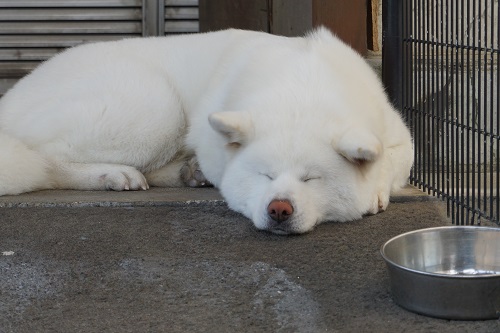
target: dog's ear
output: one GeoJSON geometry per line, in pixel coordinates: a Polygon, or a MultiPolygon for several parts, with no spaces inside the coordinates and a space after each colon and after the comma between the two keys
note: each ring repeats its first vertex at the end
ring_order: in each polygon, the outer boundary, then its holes
{"type": "Polygon", "coordinates": [[[236,148],[247,143],[253,131],[253,123],[250,114],[247,112],[241,111],[239,112],[217,112],[210,115],[208,120],[212,128],[224,136],[227,140],[228,145],[236,148]]]}
{"type": "Polygon", "coordinates": [[[333,145],[337,152],[353,163],[360,165],[364,164],[366,162],[372,162],[377,160],[382,153],[383,147],[381,141],[369,129],[355,128],[351,128],[339,137],[338,139],[334,140],[333,145]]]}

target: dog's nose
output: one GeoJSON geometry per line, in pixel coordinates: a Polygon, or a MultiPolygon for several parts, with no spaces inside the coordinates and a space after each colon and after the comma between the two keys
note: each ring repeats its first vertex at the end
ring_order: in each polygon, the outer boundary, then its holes
{"type": "Polygon", "coordinates": [[[279,223],[286,221],[293,213],[294,211],[292,204],[287,200],[277,200],[277,199],[271,201],[267,209],[269,217],[270,217],[275,221],[279,223]]]}

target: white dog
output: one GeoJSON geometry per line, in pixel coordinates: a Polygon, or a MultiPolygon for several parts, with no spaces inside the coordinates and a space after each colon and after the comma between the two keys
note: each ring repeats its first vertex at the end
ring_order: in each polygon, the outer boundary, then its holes
{"type": "Polygon", "coordinates": [[[0,101],[0,196],[44,189],[113,190],[146,190],[150,186],[204,185],[207,180],[219,189],[231,208],[250,218],[257,228],[279,233],[304,233],[323,221],[349,221],[382,211],[388,206],[390,191],[405,184],[413,159],[411,136],[400,117],[390,104],[377,77],[363,59],[323,27],[303,38],[285,38],[257,32],[231,30],[186,36],[134,39],[83,45],[65,51],[44,63],[14,86],[0,101]]]}

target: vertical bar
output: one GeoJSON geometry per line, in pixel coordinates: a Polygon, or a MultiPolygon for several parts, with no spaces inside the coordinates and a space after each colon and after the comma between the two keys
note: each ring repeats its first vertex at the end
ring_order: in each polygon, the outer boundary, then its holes
{"type": "Polygon", "coordinates": [[[424,122],[423,131],[424,137],[423,152],[425,157],[424,159],[422,177],[426,189],[428,194],[431,194],[430,187],[431,187],[430,178],[431,178],[430,173],[432,172],[430,163],[431,159],[431,136],[432,132],[431,125],[431,117],[430,117],[432,101],[431,82],[431,68],[430,59],[431,52],[430,21],[430,0],[425,0],[424,3],[425,12],[424,17],[424,73],[423,86],[423,99],[425,102],[423,111],[424,113],[423,118],[424,122]]]}
{"type": "MultiPolygon", "coordinates": [[[[450,176],[451,178],[450,168],[454,168],[451,159],[451,153],[450,148],[451,135],[452,129],[450,115],[451,110],[450,103],[453,91],[453,68],[449,69],[452,64],[450,64],[450,24],[448,21],[451,12],[450,7],[450,0],[446,0],[446,22],[444,25],[445,42],[446,46],[445,48],[446,56],[445,63],[446,67],[446,83],[447,89],[446,93],[445,108],[446,116],[445,114],[446,125],[445,129],[446,137],[446,211],[450,217],[450,210],[451,206],[450,201],[451,196],[450,187],[450,176]],[[447,95],[449,91],[450,96],[447,95]]],[[[444,13],[441,13],[441,19],[444,23],[444,13]]]]}
{"type": "Polygon", "coordinates": [[[156,36],[165,36],[165,0],[143,0],[143,37],[156,36]]]}
{"type": "Polygon", "coordinates": [[[434,53],[435,62],[434,66],[435,70],[434,74],[435,80],[435,91],[437,95],[437,98],[435,102],[435,123],[436,153],[434,157],[435,173],[435,188],[434,193],[440,196],[441,182],[442,156],[442,148],[441,144],[442,140],[441,131],[442,114],[443,112],[442,103],[444,95],[444,87],[442,79],[441,55],[442,42],[440,24],[440,13],[442,9],[442,0],[435,3],[434,16],[434,42],[435,40],[434,53]]]}
{"type": "Polygon", "coordinates": [[[402,23],[401,17],[402,11],[402,1],[397,1],[383,0],[382,11],[383,36],[382,51],[382,79],[390,100],[397,110],[401,110],[402,106],[402,37],[401,39],[402,23]]]}
{"type": "Polygon", "coordinates": [[[428,185],[426,176],[427,168],[426,169],[428,159],[427,152],[427,143],[428,141],[427,132],[427,91],[428,74],[427,69],[427,51],[428,45],[425,43],[428,29],[427,26],[426,0],[420,1],[421,7],[419,12],[420,14],[420,42],[422,54],[420,58],[421,70],[419,71],[420,77],[420,97],[421,107],[420,114],[420,129],[421,133],[420,147],[421,149],[420,154],[421,158],[420,179],[423,185],[423,189],[428,193],[428,185]]]}
{"type": "MultiPolygon", "coordinates": [[[[462,128],[463,130],[463,151],[465,148],[462,165],[464,169],[462,184],[463,184],[463,195],[466,197],[462,199],[465,207],[463,224],[469,224],[469,211],[468,207],[469,199],[469,176],[470,154],[469,136],[470,128],[470,88],[471,84],[470,79],[470,52],[467,48],[470,44],[470,36],[468,24],[463,23],[464,25],[463,37],[465,41],[462,44],[462,49],[464,52],[466,65],[465,66],[465,85],[463,81],[462,84],[463,90],[466,94],[466,98],[462,97],[465,101],[464,106],[462,110],[463,114],[462,128]],[[464,128],[464,124],[467,126],[464,128]]],[[[468,21],[470,18],[470,0],[466,0],[467,9],[463,12],[466,18],[461,21],[468,21]]]]}
{"type": "MultiPolygon", "coordinates": [[[[414,90],[415,64],[415,41],[414,18],[412,10],[413,10],[413,0],[407,0],[407,10],[406,14],[408,19],[408,34],[411,39],[411,43],[408,45],[409,53],[409,72],[412,74],[409,76],[408,83],[409,87],[408,88],[409,99],[411,108],[411,113],[409,114],[410,126],[413,135],[415,116],[414,90]]],[[[412,175],[414,171],[414,167],[412,167],[411,173],[412,175]]]]}
{"type": "MultiPolygon", "coordinates": [[[[495,138],[496,144],[496,183],[496,218],[499,222],[500,212],[500,176],[499,171],[500,163],[499,144],[500,138],[499,140],[498,132],[500,129],[500,115],[497,114],[496,123],[497,127],[496,140],[495,138]]],[[[497,44],[495,49],[497,53],[497,63],[499,59],[499,47],[498,43],[500,38],[500,22],[498,22],[500,18],[500,3],[497,8],[497,44]]],[[[497,109],[500,108],[500,66],[497,64],[497,103],[497,109]]],[[[493,152],[494,146],[493,133],[494,133],[492,125],[492,137],[492,143],[491,148],[493,152]]],[[[491,204],[493,207],[493,190],[490,196],[491,200],[491,204]]],[[[493,111],[491,117],[493,123],[493,116],[494,114],[493,111]]],[[[493,178],[492,176],[490,182],[493,183],[493,178]]],[[[491,175],[493,175],[493,171],[491,171],[491,175]]],[[[491,160],[493,161],[493,155],[491,160]]]]}
{"type": "Polygon", "coordinates": [[[425,179],[423,176],[423,172],[425,168],[425,113],[424,115],[425,107],[421,102],[425,100],[424,91],[424,85],[425,79],[424,75],[425,71],[425,47],[423,44],[424,29],[425,29],[423,21],[423,0],[419,0],[418,11],[419,16],[418,21],[418,50],[419,55],[418,58],[419,65],[418,70],[418,99],[419,103],[418,105],[419,109],[418,126],[418,133],[419,137],[418,144],[418,175],[420,188],[426,191],[425,183],[425,179]]]}
{"type": "Polygon", "coordinates": [[[452,75],[450,79],[450,115],[451,121],[449,126],[450,140],[450,147],[451,155],[450,153],[451,177],[451,211],[452,223],[456,225],[456,219],[455,215],[456,209],[456,181],[455,183],[457,173],[455,157],[456,151],[455,147],[456,143],[455,129],[456,119],[456,90],[455,86],[458,85],[457,78],[457,69],[456,56],[457,50],[455,40],[456,33],[455,29],[454,20],[457,21],[456,16],[456,0],[449,0],[450,10],[449,18],[450,34],[450,44],[453,44],[451,52],[451,66],[452,75]]]}
{"type": "Polygon", "coordinates": [[[483,66],[482,62],[483,48],[483,35],[484,33],[482,25],[484,20],[481,17],[482,2],[486,0],[480,0],[476,5],[476,0],[474,0],[474,12],[479,14],[476,28],[477,30],[477,41],[475,40],[474,44],[477,49],[477,85],[476,94],[474,97],[477,102],[477,119],[475,122],[475,127],[476,131],[473,138],[476,149],[476,155],[475,153],[476,162],[474,166],[473,173],[475,172],[473,182],[473,199],[475,206],[475,211],[477,215],[476,223],[480,226],[483,215],[481,212],[481,205],[482,197],[484,194],[482,188],[482,170],[485,166],[482,165],[481,153],[482,123],[482,115],[483,107],[481,99],[484,93],[482,82],[483,73],[481,73],[483,66]]]}
{"type": "Polygon", "coordinates": [[[457,73],[456,80],[457,80],[455,96],[456,105],[456,109],[455,138],[455,157],[456,155],[455,165],[456,171],[455,176],[456,212],[456,225],[460,224],[460,209],[461,205],[460,204],[461,200],[460,195],[460,176],[461,172],[460,157],[460,109],[461,104],[460,91],[460,87],[461,69],[462,63],[460,60],[460,45],[459,41],[460,27],[459,13],[460,7],[460,1],[457,1],[455,8],[455,38],[456,55],[457,69],[457,73]]]}
{"type": "MultiPolygon", "coordinates": [[[[469,59],[471,51],[468,52],[468,76],[472,71],[472,76],[469,81],[473,84],[467,84],[468,90],[472,86],[472,92],[468,91],[468,110],[472,108],[472,112],[468,112],[467,122],[468,134],[468,143],[469,141],[467,152],[468,152],[467,185],[467,194],[468,214],[471,213],[469,218],[470,224],[474,224],[475,210],[475,166],[476,160],[475,155],[476,151],[475,146],[475,138],[476,132],[475,119],[477,111],[475,102],[476,82],[475,46],[476,36],[476,21],[475,0],[472,0],[472,34],[468,32],[468,41],[467,45],[472,48],[472,60],[472,67],[471,69],[469,59]],[[470,97],[472,93],[472,101],[470,97]],[[471,34],[472,36],[472,42],[471,39],[471,34]]],[[[468,0],[468,14],[470,14],[470,1],[468,0]]]]}
{"type": "MultiPolygon", "coordinates": [[[[493,76],[493,54],[492,50],[493,46],[493,30],[489,37],[488,33],[490,28],[488,25],[488,6],[486,3],[485,6],[484,33],[484,38],[486,50],[484,56],[484,106],[483,127],[484,131],[483,138],[483,163],[484,169],[483,182],[483,186],[485,193],[483,197],[483,210],[487,215],[488,203],[488,197],[487,192],[489,188],[487,181],[487,175],[491,171],[485,168],[492,166],[488,162],[489,153],[488,152],[488,111],[493,112],[493,86],[492,82],[493,76]],[[488,75],[488,53],[490,54],[491,64],[488,75]],[[488,89],[488,82],[491,84],[490,89],[488,89]],[[488,43],[488,38],[491,38],[491,43],[488,43]]],[[[492,16],[491,30],[494,28],[492,16]]],[[[491,197],[492,193],[490,190],[489,194],[491,197]]],[[[493,149],[490,145],[489,150],[493,149]]],[[[492,3],[495,0],[491,0],[492,3]]]]}
{"type": "Polygon", "coordinates": [[[429,89],[429,68],[430,68],[428,59],[429,51],[429,40],[429,0],[424,0],[423,3],[425,10],[420,14],[423,14],[423,26],[424,30],[422,39],[424,43],[423,47],[424,53],[422,59],[424,66],[424,76],[422,80],[423,85],[422,90],[422,99],[421,97],[422,105],[422,149],[421,153],[423,158],[422,169],[422,181],[428,194],[430,194],[429,183],[427,176],[429,172],[429,143],[430,139],[429,137],[430,133],[429,126],[429,109],[430,101],[427,99],[432,98],[429,89]]]}
{"type": "Polygon", "coordinates": [[[445,119],[445,115],[447,111],[445,105],[446,101],[448,98],[448,85],[445,74],[448,70],[445,66],[446,56],[447,58],[444,33],[444,18],[443,14],[444,10],[444,0],[440,0],[439,3],[439,15],[436,20],[438,22],[439,30],[438,34],[439,38],[439,47],[436,55],[439,57],[439,82],[438,87],[440,87],[441,93],[441,99],[439,102],[439,126],[438,135],[440,139],[441,147],[440,146],[441,151],[440,156],[437,163],[441,163],[441,171],[439,175],[439,194],[444,198],[446,186],[446,163],[448,162],[446,148],[445,119]]]}
{"type": "Polygon", "coordinates": [[[157,36],[163,36],[166,34],[165,27],[165,9],[166,3],[165,5],[165,0],[157,0],[157,36]]]}
{"type": "Polygon", "coordinates": [[[409,54],[408,46],[410,42],[409,37],[408,26],[407,5],[407,1],[403,0],[402,16],[403,28],[403,45],[402,49],[403,55],[403,68],[402,79],[403,89],[402,102],[403,110],[402,108],[404,118],[408,124],[409,114],[409,108],[410,110],[408,99],[409,94],[408,90],[410,75],[410,71],[408,67],[409,63],[408,53],[409,54]]]}
{"type": "Polygon", "coordinates": [[[464,81],[465,79],[465,49],[464,45],[465,33],[465,15],[464,4],[462,1],[461,14],[461,28],[460,32],[461,40],[460,47],[461,77],[461,85],[460,90],[461,94],[460,99],[461,103],[460,108],[460,139],[461,145],[460,152],[460,174],[461,178],[460,185],[460,194],[461,208],[460,212],[461,224],[464,224],[465,214],[464,206],[465,186],[465,180],[464,178],[465,174],[464,170],[465,160],[465,153],[464,149],[468,149],[465,143],[465,130],[463,126],[465,122],[465,85],[464,81]]]}
{"type": "Polygon", "coordinates": [[[443,47],[442,24],[441,17],[442,19],[443,0],[439,0],[436,4],[435,20],[436,38],[435,36],[436,44],[435,54],[436,62],[436,89],[438,90],[439,94],[436,104],[436,120],[437,124],[436,131],[437,144],[436,151],[437,156],[436,156],[435,161],[437,165],[436,172],[436,184],[438,197],[442,191],[442,169],[444,168],[443,147],[444,134],[442,129],[444,114],[444,109],[443,104],[445,96],[445,85],[443,79],[443,72],[444,72],[442,64],[443,56],[443,47]]]}
{"type": "MultiPolygon", "coordinates": [[[[489,161],[490,191],[490,197],[489,202],[490,210],[489,215],[494,217],[494,195],[493,191],[494,187],[493,169],[495,145],[494,138],[494,115],[499,107],[499,103],[500,95],[498,90],[498,86],[500,82],[499,71],[499,67],[497,62],[497,101],[496,110],[494,104],[494,99],[495,93],[494,89],[495,57],[495,48],[494,39],[500,37],[500,24],[498,21],[499,17],[497,15],[497,23],[498,29],[495,37],[495,24],[493,9],[494,9],[494,0],[491,0],[491,41],[490,48],[491,46],[490,55],[490,96],[491,100],[490,103],[489,131],[490,135],[489,140],[489,161]]],[[[498,188],[498,182],[497,184],[496,193],[497,200],[496,204],[498,209],[498,199],[499,197],[498,188]]],[[[496,177],[498,180],[498,169],[500,166],[497,159],[496,170],[496,177]]],[[[498,210],[497,209],[496,218],[498,221],[499,217],[498,210]]],[[[497,131],[500,130],[497,122],[497,131]]],[[[496,61],[498,62],[498,53],[496,61]]],[[[497,114],[497,120],[499,118],[497,114]]],[[[500,14],[500,12],[496,14],[500,14]]]]}
{"type": "Polygon", "coordinates": [[[436,151],[437,144],[436,135],[436,114],[435,110],[436,106],[436,99],[439,98],[436,87],[436,71],[435,62],[437,58],[435,56],[435,51],[437,48],[435,44],[436,41],[435,36],[435,11],[434,0],[432,3],[428,0],[429,24],[428,28],[429,34],[429,48],[430,56],[429,74],[430,80],[429,84],[430,98],[429,126],[430,138],[428,142],[430,143],[429,152],[429,160],[428,162],[430,175],[429,178],[429,187],[434,196],[436,193],[436,151]]]}
{"type": "Polygon", "coordinates": [[[412,105],[413,109],[412,128],[414,136],[414,165],[411,171],[411,176],[412,184],[420,188],[416,174],[418,169],[418,157],[419,153],[418,148],[419,143],[418,128],[418,124],[419,116],[417,108],[418,102],[418,78],[419,74],[418,70],[419,64],[419,59],[418,28],[417,24],[418,22],[418,16],[417,0],[412,0],[412,11],[411,15],[412,19],[412,31],[413,41],[412,45],[413,55],[413,61],[412,72],[413,76],[412,81],[412,105]]]}
{"type": "Polygon", "coordinates": [[[415,0],[415,7],[414,11],[415,15],[415,22],[414,29],[416,37],[416,45],[417,59],[416,57],[417,65],[415,71],[415,116],[416,114],[415,129],[414,133],[416,137],[415,142],[414,171],[415,184],[418,185],[418,188],[423,190],[422,185],[421,171],[422,169],[422,150],[421,148],[423,139],[421,134],[422,122],[422,117],[423,117],[420,103],[422,100],[422,59],[422,45],[421,40],[422,36],[421,7],[421,0],[415,0]]]}
{"type": "MultiPolygon", "coordinates": [[[[413,0],[405,0],[406,7],[405,8],[405,16],[403,19],[406,25],[406,33],[405,35],[408,41],[406,45],[407,53],[407,76],[405,77],[407,100],[407,105],[408,109],[406,121],[413,138],[414,137],[413,122],[414,109],[413,96],[414,72],[414,65],[413,58],[414,54],[413,50],[414,46],[414,38],[412,26],[413,22],[413,17],[412,13],[413,5],[413,0]]],[[[409,183],[413,185],[413,181],[412,177],[414,168],[413,165],[410,171],[409,183]]]]}
{"type": "MultiPolygon", "coordinates": [[[[478,49],[477,59],[477,121],[475,122],[476,126],[476,133],[473,139],[475,140],[475,136],[477,135],[477,170],[473,169],[472,172],[477,179],[477,185],[474,184],[475,179],[473,179],[472,188],[474,192],[472,193],[473,197],[477,191],[477,197],[472,198],[473,203],[477,205],[477,211],[479,212],[476,224],[481,225],[481,184],[481,174],[483,173],[481,170],[481,138],[484,134],[481,134],[481,123],[483,119],[482,115],[483,107],[481,103],[482,89],[481,60],[483,42],[482,39],[483,35],[481,30],[483,30],[481,23],[482,22],[481,18],[482,0],[478,2],[479,22],[477,26],[478,27],[477,32],[478,37],[477,40],[477,51],[478,49]]],[[[475,168],[475,164],[471,167],[475,168]]],[[[475,8],[474,9],[474,13],[476,13],[475,8]]],[[[473,98],[476,98],[475,94],[473,98]]]]}
{"type": "Polygon", "coordinates": [[[444,33],[444,18],[443,14],[444,10],[444,0],[440,0],[439,3],[439,16],[437,16],[437,21],[439,24],[439,47],[437,55],[440,57],[439,66],[440,71],[439,76],[439,82],[438,86],[441,90],[441,99],[439,103],[439,129],[438,134],[440,138],[441,146],[441,155],[438,159],[438,163],[441,162],[441,171],[439,181],[439,193],[444,199],[445,195],[446,183],[445,179],[446,171],[446,164],[448,161],[446,148],[445,119],[445,115],[447,111],[445,103],[448,98],[448,84],[445,79],[446,77],[445,73],[449,69],[444,65],[447,58],[444,33]]]}

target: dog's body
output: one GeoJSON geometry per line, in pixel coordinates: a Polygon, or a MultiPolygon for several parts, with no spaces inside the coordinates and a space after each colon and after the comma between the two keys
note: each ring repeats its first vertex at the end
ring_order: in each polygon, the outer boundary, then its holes
{"type": "Polygon", "coordinates": [[[386,208],[391,190],[405,184],[412,162],[411,136],[399,116],[388,103],[378,79],[361,57],[323,28],[304,38],[284,38],[263,33],[235,30],[185,36],[138,39],[84,45],[66,51],[43,64],[9,91],[0,101],[0,196],[43,189],[122,190],[146,189],[150,186],[202,185],[206,180],[197,172],[197,160],[206,179],[220,189],[231,208],[251,218],[257,227],[279,233],[300,233],[310,230],[318,223],[329,220],[342,221],[357,219],[367,213],[375,213],[386,208]]]}

